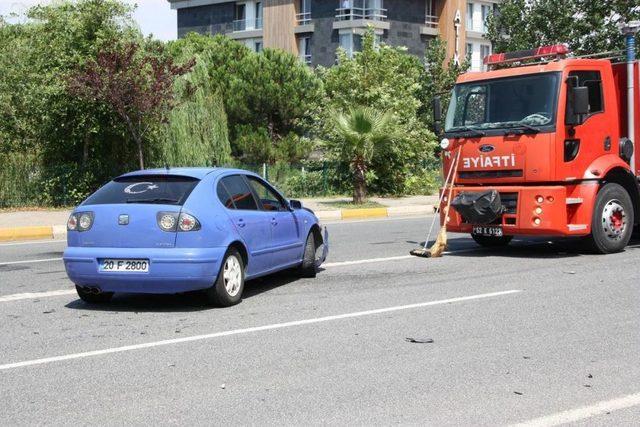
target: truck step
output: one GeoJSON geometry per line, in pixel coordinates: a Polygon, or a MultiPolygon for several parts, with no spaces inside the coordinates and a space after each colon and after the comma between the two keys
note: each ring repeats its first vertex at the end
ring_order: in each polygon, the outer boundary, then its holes
{"type": "Polygon", "coordinates": [[[569,231],[574,231],[585,230],[587,229],[587,225],[585,224],[568,224],[568,227],[569,231]]]}
{"type": "Polygon", "coordinates": [[[583,203],[583,198],[576,197],[574,198],[567,198],[566,200],[566,204],[568,205],[575,204],[579,204],[583,203]]]}

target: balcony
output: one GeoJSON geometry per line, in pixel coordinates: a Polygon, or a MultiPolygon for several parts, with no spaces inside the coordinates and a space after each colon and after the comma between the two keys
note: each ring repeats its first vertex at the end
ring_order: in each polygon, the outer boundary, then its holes
{"type": "Polygon", "coordinates": [[[439,17],[434,15],[425,15],[425,24],[421,28],[421,34],[424,35],[435,36],[439,35],[439,17]]]}
{"type": "Polygon", "coordinates": [[[390,24],[386,20],[386,9],[378,8],[346,7],[336,9],[335,19],[333,26],[333,30],[350,30],[359,29],[356,31],[362,31],[371,25],[377,31],[389,30],[390,24]]]}
{"type": "Polygon", "coordinates": [[[262,18],[258,18],[254,19],[233,20],[233,31],[236,32],[248,31],[261,30],[263,26],[262,18]]]}
{"type": "Polygon", "coordinates": [[[385,21],[387,17],[386,13],[388,9],[377,8],[365,9],[367,8],[354,7],[346,8],[345,7],[336,9],[336,20],[342,21],[349,20],[353,21],[356,20],[362,20],[385,21]]]}
{"type": "Polygon", "coordinates": [[[304,13],[300,13],[296,14],[296,19],[297,25],[302,26],[311,24],[311,12],[302,12],[304,13]]]}

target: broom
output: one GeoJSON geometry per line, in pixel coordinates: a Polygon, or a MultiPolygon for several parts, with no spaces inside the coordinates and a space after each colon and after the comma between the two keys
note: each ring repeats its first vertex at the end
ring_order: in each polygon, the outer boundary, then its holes
{"type": "Polygon", "coordinates": [[[427,258],[434,257],[441,257],[447,246],[447,235],[446,224],[451,202],[454,182],[458,167],[461,154],[461,145],[456,154],[455,159],[450,166],[442,193],[440,196],[438,206],[442,206],[441,205],[448,186],[448,193],[447,204],[444,210],[444,223],[439,232],[435,242],[430,249],[427,247],[434,225],[438,219],[437,215],[433,220],[423,247],[420,247],[410,251],[410,255],[427,258]]]}

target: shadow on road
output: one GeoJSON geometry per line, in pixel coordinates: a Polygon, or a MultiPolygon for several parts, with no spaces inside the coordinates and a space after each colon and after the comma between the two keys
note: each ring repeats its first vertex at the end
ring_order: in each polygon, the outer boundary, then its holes
{"type": "MultiPolygon", "coordinates": [[[[178,294],[137,294],[117,293],[109,303],[103,304],[91,304],[78,299],[70,302],[64,306],[69,309],[112,312],[191,312],[220,309],[220,307],[208,305],[204,296],[201,291],[196,291],[178,294]]],[[[301,279],[295,272],[285,271],[261,278],[251,280],[246,282],[243,294],[243,300],[251,298],[301,279]]]]}

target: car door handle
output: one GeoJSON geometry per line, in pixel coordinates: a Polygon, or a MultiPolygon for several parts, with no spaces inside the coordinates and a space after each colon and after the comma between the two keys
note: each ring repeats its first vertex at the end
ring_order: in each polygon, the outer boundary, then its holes
{"type": "Polygon", "coordinates": [[[241,228],[245,227],[246,224],[243,219],[239,219],[237,223],[238,227],[242,227],[241,228]]]}
{"type": "Polygon", "coordinates": [[[274,227],[275,226],[278,224],[275,218],[273,218],[271,219],[271,223],[274,227]]]}

